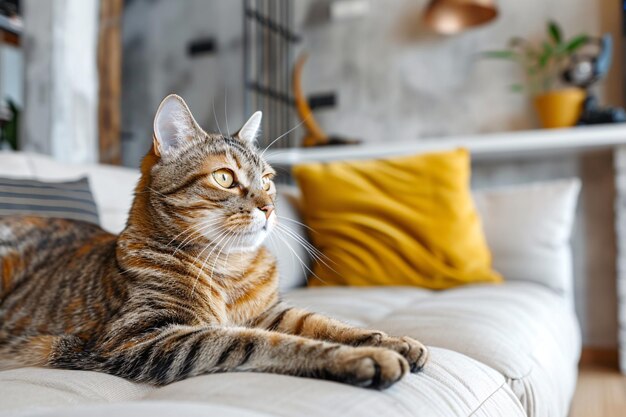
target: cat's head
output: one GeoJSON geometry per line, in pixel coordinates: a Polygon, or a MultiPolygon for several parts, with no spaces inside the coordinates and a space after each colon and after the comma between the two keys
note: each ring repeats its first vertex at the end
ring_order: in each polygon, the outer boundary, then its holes
{"type": "Polygon", "coordinates": [[[149,183],[144,184],[145,192],[150,193],[155,213],[176,244],[190,242],[192,238],[197,243],[212,243],[226,252],[247,251],[258,248],[276,223],[274,204],[276,190],[273,180],[275,172],[258,151],[255,143],[261,121],[261,112],[255,112],[239,131],[231,136],[214,133],[207,133],[199,127],[185,102],[178,95],[170,95],[164,99],[157,111],[154,122],[153,148],[142,168],[145,177],[149,173],[149,183]]]}

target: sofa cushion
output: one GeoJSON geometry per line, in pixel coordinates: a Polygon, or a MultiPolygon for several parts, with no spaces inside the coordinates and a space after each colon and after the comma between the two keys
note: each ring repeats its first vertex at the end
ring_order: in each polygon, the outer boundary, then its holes
{"type": "Polygon", "coordinates": [[[102,373],[79,371],[60,370],[40,368],[21,368],[0,372],[0,414],[11,412],[28,412],[45,410],[52,407],[64,407],[82,404],[93,404],[125,401],[138,399],[155,388],[144,384],[136,384],[117,377],[102,373]]]}
{"type": "Polygon", "coordinates": [[[32,165],[27,157],[25,153],[9,151],[0,151],[0,176],[31,178],[33,175],[32,165]]]}
{"type": "Polygon", "coordinates": [[[0,177],[0,216],[11,215],[32,215],[46,217],[53,217],[90,222],[99,225],[98,210],[91,191],[88,178],[84,177],[77,180],[60,182],[40,181],[29,179],[22,179],[0,177]]]}
{"type": "Polygon", "coordinates": [[[101,226],[106,230],[113,233],[118,233],[124,228],[132,200],[135,186],[139,178],[139,171],[127,168],[103,165],[84,165],[70,164],[58,162],[49,157],[32,153],[0,152],[0,176],[5,176],[13,178],[30,178],[45,181],[62,181],[75,180],[85,176],[89,178],[95,200],[98,206],[101,226]]]}
{"type": "Polygon", "coordinates": [[[571,298],[572,294],[572,266],[570,240],[578,196],[581,185],[580,179],[568,179],[559,181],[539,182],[530,184],[479,191],[474,193],[477,209],[484,220],[483,224],[486,237],[492,251],[494,268],[503,275],[506,281],[517,280],[537,282],[571,298]]]}
{"type": "Polygon", "coordinates": [[[410,375],[390,389],[383,391],[375,391],[327,381],[259,373],[232,373],[201,376],[158,388],[132,383],[116,377],[91,372],[52,370],[33,368],[0,372],[0,414],[27,416],[111,416],[154,417],[178,415],[195,416],[221,415],[228,416],[350,416],[360,417],[397,416],[459,417],[476,416],[495,416],[520,417],[525,415],[522,407],[502,375],[482,364],[458,353],[443,349],[434,348],[431,353],[431,360],[421,373],[410,375]],[[67,406],[84,404],[72,409],[67,406]]]}
{"type": "Polygon", "coordinates": [[[314,311],[320,311],[360,326],[380,329],[394,335],[406,335],[414,337],[429,346],[436,346],[460,352],[489,366],[503,374],[530,416],[565,416],[574,390],[581,344],[580,333],[571,305],[562,297],[542,286],[530,283],[512,282],[497,286],[485,285],[466,286],[440,292],[405,287],[371,288],[311,288],[292,291],[284,297],[293,304],[305,306],[314,311]]]}
{"type": "MultiPolygon", "coordinates": [[[[578,178],[564,180],[539,182],[509,187],[501,187],[472,192],[481,218],[486,238],[493,256],[493,267],[508,281],[526,281],[538,283],[564,294],[571,302],[573,277],[572,273],[571,250],[569,242],[580,184],[578,178]]],[[[291,265],[290,269],[281,270],[281,277],[287,289],[305,286],[307,278],[307,269],[292,261],[296,258],[290,250],[277,250],[275,253],[280,263],[291,265]]],[[[301,197],[298,187],[280,187],[279,194],[285,196],[284,203],[279,205],[278,214],[288,219],[278,219],[284,224],[295,224],[294,221],[302,221],[299,215],[301,197]]],[[[308,253],[303,251],[297,253],[304,265],[309,266],[310,260],[308,253]]],[[[293,231],[305,237],[310,230],[297,229],[293,231]]],[[[300,249],[300,244],[292,241],[294,249],[300,249]]]]}
{"type": "Polygon", "coordinates": [[[491,267],[491,256],[469,188],[470,170],[470,155],[465,149],[377,160],[353,161],[336,161],[293,166],[293,173],[302,191],[302,206],[306,223],[318,232],[309,236],[322,255],[313,265],[313,275],[308,282],[310,286],[344,285],[356,286],[387,285],[406,285],[436,289],[444,289],[476,282],[499,282],[503,279],[491,267]]]}

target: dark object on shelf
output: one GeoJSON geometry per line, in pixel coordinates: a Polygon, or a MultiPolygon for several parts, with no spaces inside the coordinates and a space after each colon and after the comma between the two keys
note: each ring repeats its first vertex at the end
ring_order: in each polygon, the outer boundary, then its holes
{"type": "Polygon", "coordinates": [[[361,141],[357,139],[350,139],[326,134],[314,117],[311,107],[305,98],[302,87],[302,71],[307,58],[307,54],[302,54],[297,60],[293,70],[292,81],[296,110],[305,131],[305,135],[301,146],[308,147],[312,147],[332,145],[350,145],[359,144],[361,141]]]}
{"type": "Polygon", "coordinates": [[[571,56],[569,64],[563,73],[563,79],[568,83],[586,89],[604,77],[608,72],[610,68],[612,60],[613,43],[611,35],[606,34],[601,38],[588,38],[587,45],[594,47],[598,50],[594,53],[589,51],[580,53],[576,53],[571,56]]]}
{"type": "Polygon", "coordinates": [[[310,95],[308,99],[309,105],[313,111],[314,110],[320,108],[331,108],[336,106],[336,95],[333,91],[329,93],[324,93],[320,94],[310,95]]]}
{"type": "Polygon", "coordinates": [[[23,22],[20,14],[20,5],[18,0],[0,0],[0,42],[15,46],[19,46],[21,41],[21,35],[23,26],[23,22]]]}
{"type": "Polygon", "coordinates": [[[5,16],[12,17],[16,16],[20,14],[20,0],[0,0],[0,14],[5,16]]]}
{"type": "Polygon", "coordinates": [[[600,107],[597,98],[592,95],[588,95],[583,105],[583,111],[577,124],[580,125],[605,124],[610,123],[622,123],[626,122],[626,112],[624,109],[616,107],[600,107]]]}
{"type": "Polygon", "coordinates": [[[207,38],[203,38],[194,40],[189,43],[188,48],[188,54],[192,57],[197,57],[198,55],[209,54],[215,53],[217,48],[216,45],[215,38],[211,37],[207,38]]]}
{"type": "Polygon", "coordinates": [[[361,141],[357,139],[351,139],[342,137],[334,136],[330,136],[327,138],[327,142],[313,145],[311,145],[315,147],[326,146],[349,145],[357,145],[361,143],[361,141]]]}
{"type": "Polygon", "coordinates": [[[577,125],[583,125],[613,123],[621,123],[626,122],[626,113],[623,108],[609,107],[602,107],[599,103],[597,98],[590,90],[591,86],[606,76],[610,68],[612,59],[613,48],[612,35],[606,34],[600,38],[589,38],[581,51],[572,55],[569,63],[562,75],[563,80],[570,84],[587,90],[587,96],[583,105],[583,110],[577,125]]]}

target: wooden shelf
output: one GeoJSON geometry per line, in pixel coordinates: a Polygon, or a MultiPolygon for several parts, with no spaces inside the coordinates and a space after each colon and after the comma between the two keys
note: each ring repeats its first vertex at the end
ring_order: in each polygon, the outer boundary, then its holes
{"type": "Polygon", "coordinates": [[[296,148],[267,151],[266,156],[269,163],[276,166],[287,167],[303,163],[339,160],[379,158],[445,150],[463,147],[470,150],[473,159],[493,159],[516,158],[544,155],[581,152],[600,149],[609,149],[619,145],[626,145],[626,124],[586,126],[572,128],[522,131],[451,137],[436,139],[422,139],[412,142],[397,142],[316,148],[296,148]]]}

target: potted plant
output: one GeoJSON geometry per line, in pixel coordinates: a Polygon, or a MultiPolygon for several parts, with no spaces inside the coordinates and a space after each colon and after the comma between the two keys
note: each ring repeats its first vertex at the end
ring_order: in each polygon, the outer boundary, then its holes
{"type": "Polygon", "coordinates": [[[7,107],[2,109],[3,110],[0,114],[0,150],[18,150],[18,127],[20,110],[16,104],[11,99],[7,99],[7,107]]]}
{"type": "Polygon", "coordinates": [[[583,89],[566,85],[561,76],[572,55],[590,41],[587,34],[580,34],[568,40],[564,39],[562,31],[557,22],[551,21],[547,23],[547,39],[535,44],[521,38],[514,38],[509,41],[509,49],[496,51],[489,51],[484,53],[484,57],[510,60],[520,65],[524,73],[525,83],[511,85],[512,90],[518,92],[525,92],[533,97],[533,103],[544,128],[566,127],[575,125],[581,113],[586,93],[583,89]]]}

